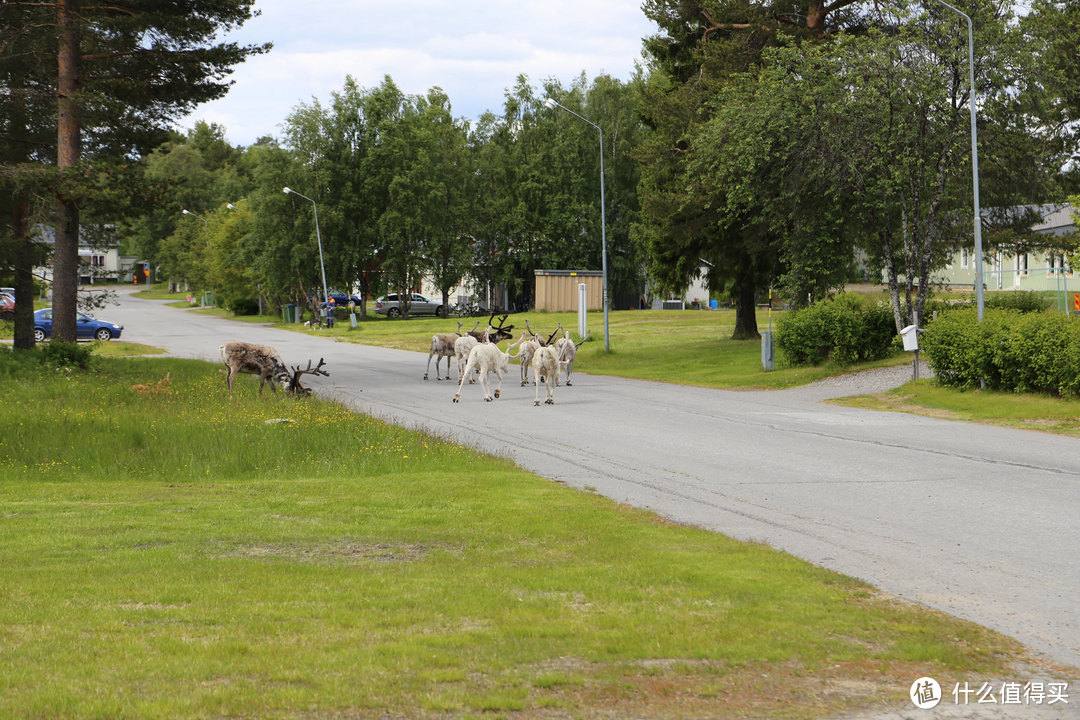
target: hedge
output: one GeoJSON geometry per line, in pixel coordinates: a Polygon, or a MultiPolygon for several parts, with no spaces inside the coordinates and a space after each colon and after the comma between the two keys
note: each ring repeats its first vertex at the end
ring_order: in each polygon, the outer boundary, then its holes
{"type": "Polygon", "coordinates": [[[777,346],[791,364],[820,364],[829,360],[841,365],[887,357],[893,352],[893,340],[897,337],[893,315],[889,304],[885,302],[864,305],[856,296],[843,294],[831,300],[788,313],[779,319],[775,341],[777,346]]]}
{"type": "Polygon", "coordinates": [[[950,387],[975,388],[985,381],[987,388],[1016,392],[1037,392],[1063,396],[1080,395],[1080,322],[1077,318],[1055,313],[1023,313],[1013,310],[987,310],[980,324],[975,311],[966,309],[944,314],[929,324],[920,337],[920,347],[941,383],[950,387]]]}

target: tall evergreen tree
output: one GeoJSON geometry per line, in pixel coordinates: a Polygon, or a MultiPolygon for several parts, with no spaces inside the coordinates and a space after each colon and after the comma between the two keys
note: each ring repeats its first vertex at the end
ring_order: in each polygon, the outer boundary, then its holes
{"type": "Polygon", "coordinates": [[[217,40],[217,34],[240,26],[253,15],[251,0],[169,0],[129,0],[99,5],[84,5],[78,0],[55,0],[51,2],[10,2],[0,5],[0,23],[10,26],[13,17],[15,32],[28,40],[37,59],[36,71],[19,90],[56,98],[54,160],[60,176],[54,186],[56,237],[54,253],[54,335],[61,340],[74,340],[80,207],[90,193],[84,179],[91,176],[86,166],[98,158],[144,153],[162,141],[169,126],[199,104],[222,96],[229,87],[227,77],[231,68],[252,54],[268,51],[270,44],[245,46],[217,40]],[[33,6],[40,22],[29,22],[23,10],[33,6]]]}

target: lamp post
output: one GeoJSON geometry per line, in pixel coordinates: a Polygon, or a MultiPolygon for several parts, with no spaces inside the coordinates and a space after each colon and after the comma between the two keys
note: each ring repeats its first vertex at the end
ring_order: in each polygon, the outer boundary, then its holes
{"type": "Polygon", "coordinates": [[[607,263],[606,240],[605,194],[604,183],[603,146],[603,132],[599,126],[581,115],[567,108],[550,97],[543,102],[547,107],[553,109],[558,107],[590,125],[599,132],[600,146],[600,200],[602,243],[602,298],[604,317],[604,334],[605,352],[610,351],[609,334],[608,301],[607,263]]]}
{"type": "Polygon", "coordinates": [[[980,322],[983,318],[984,304],[982,256],[981,215],[979,193],[976,93],[974,72],[973,25],[971,17],[943,0],[936,0],[943,5],[963,17],[967,24],[969,72],[970,98],[969,96],[971,136],[972,171],[973,179],[974,245],[976,272],[976,295],[977,317],[980,322]]]}
{"type": "Polygon", "coordinates": [[[317,208],[315,201],[310,198],[285,186],[282,191],[286,194],[294,194],[312,203],[314,211],[314,216],[316,228],[323,288],[324,290],[324,301],[329,310],[329,298],[326,280],[325,267],[321,242],[321,236],[318,223],[317,208]]]}

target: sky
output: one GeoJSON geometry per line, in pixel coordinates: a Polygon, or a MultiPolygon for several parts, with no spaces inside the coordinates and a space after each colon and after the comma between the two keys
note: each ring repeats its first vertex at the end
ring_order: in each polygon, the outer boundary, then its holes
{"type": "Polygon", "coordinates": [[[243,44],[273,42],[274,48],[268,53],[251,57],[233,70],[233,86],[224,98],[202,105],[177,124],[185,132],[200,120],[221,125],[230,144],[248,146],[264,134],[281,138],[284,119],[300,104],[329,103],[332,93],[341,90],[348,74],[364,89],[377,88],[388,74],[404,94],[422,95],[437,85],[449,96],[453,116],[474,120],[487,110],[501,112],[506,91],[514,86],[517,76],[524,73],[535,88],[551,77],[568,87],[583,71],[590,82],[602,73],[626,81],[642,61],[642,39],[656,32],[656,26],[643,15],[639,0],[345,0],[256,0],[254,7],[262,13],[225,38],[243,44]]]}

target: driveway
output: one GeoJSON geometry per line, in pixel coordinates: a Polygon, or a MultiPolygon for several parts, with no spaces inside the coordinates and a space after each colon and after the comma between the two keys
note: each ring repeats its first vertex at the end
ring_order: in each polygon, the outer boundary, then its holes
{"type": "MultiPolygon", "coordinates": [[[[364,412],[506,457],[539,475],[743,540],[763,542],[811,562],[859,578],[891,593],[1001,631],[1063,663],[1080,666],[1080,441],[1053,435],[821,404],[826,396],[864,391],[865,378],[840,380],[786,391],[724,391],[589,375],[583,363],[571,387],[556,388],[554,406],[533,407],[534,389],[518,387],[516,365],[496,402],[484,403],[478,386],[464,387],[460,404],[453,404],[454,383],[422,380],[428,355],[338,342],[321,337],[203,316],[125,297],[120,306],[102,314],[125,325],[124,339],[162,347],[174,355],[219,361],[217,346],[230,339],[275,344],[289,365],[326,358],[330,378],[309,378],[317,393],[364,412]]],[[[1073,708],[1080,706],[1080,689],[1074,687],[1073,708]]],[[[878,376],[880,386],[898,381],[878,376]]]]}

